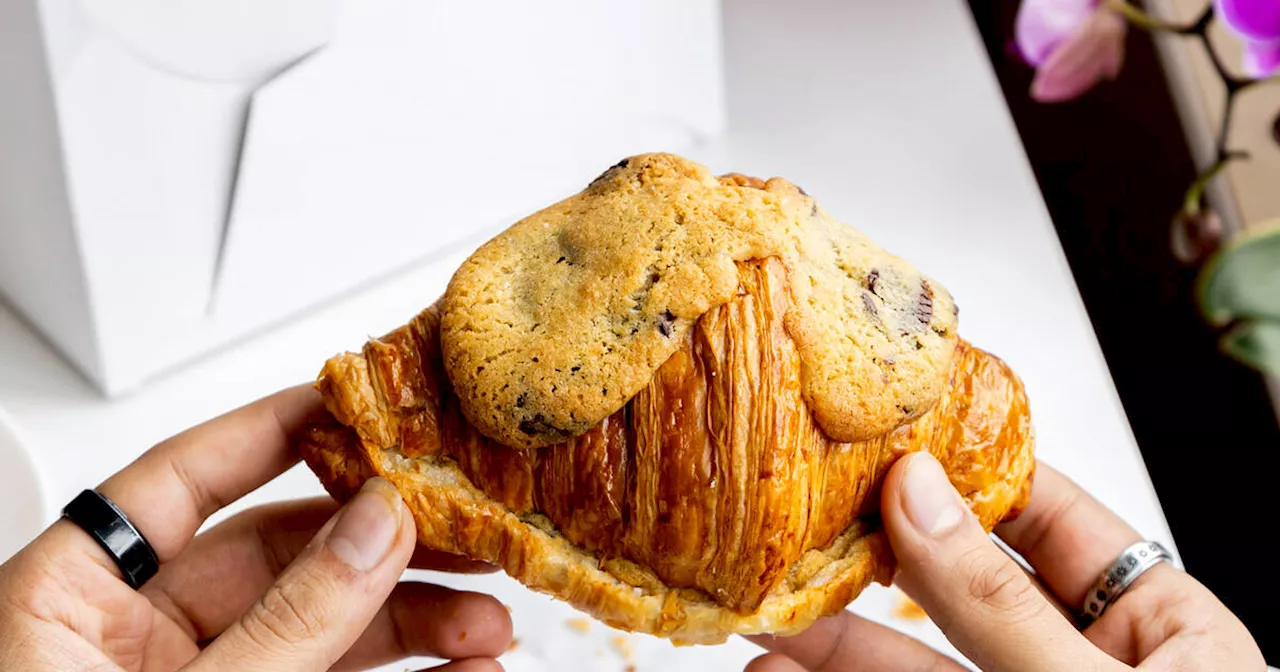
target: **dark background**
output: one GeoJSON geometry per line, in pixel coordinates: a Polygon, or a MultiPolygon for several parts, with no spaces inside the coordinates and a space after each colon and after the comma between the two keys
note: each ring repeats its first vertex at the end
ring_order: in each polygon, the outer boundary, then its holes
{"type": "Polygon", "coordinates": [[[1280,430],[1261,376],[1222,355],[1216,347],[1216,336],[1197,315],[1192,289],[1196,270],[1179,264],[1169,248],[1170,223],[1197,172],[1150,36],[1139,30],[1130,30],[1125,66],[1119,78],[1070,103],[1044,106],[1027,95],[1034,72],[1007,49],[1019,0],[969,0],[973,11],[1132,427],[1187,570],[1205,584],[1245,622],[1272,665],[1280,664],[1280,618],[1273,617],[1277,604],[1277,546],[1280,480],[1275,453],[1280,450],[1280,430]]]}

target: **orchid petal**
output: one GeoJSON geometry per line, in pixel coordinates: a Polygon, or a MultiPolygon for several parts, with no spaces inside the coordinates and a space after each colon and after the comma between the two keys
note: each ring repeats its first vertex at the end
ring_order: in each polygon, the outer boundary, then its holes
{"type": "Polygon", "coordinates": [[[1230,29],[1248,41],[1263,42],[1280,41],[1280,3],[1275,0],[1215,0],[1216,13],[1230,29]]]}
{"type": "Polygon", "coordinates": [[[1061,102],[1079,96],[1101,81],[1114,78],[1119,72],[1123,63],[1127,24],[1123,17],[1109,10],[1099,10],[1089,17],[1080,28],[1055,50],[1038,70],[1031,89],[1031,97],[1040,102],[1061,102]]]}
{"type": "Polygon", "coordinates": [[[1267,78],[1280,71],[1280,40],[1269,42],[1246,42],[1243,61],[1243,68],[1246,75],[1252,78],[1259,79],[1267,78]]]}
{"type": "Polygon", "coordinates": [[[1025,60],[1033,66],[1039,66],[1047,60],[1060,44],[1066,40],[1088,19],[1094,8],[1096,0],[1024,0],[1018,11],[1015,23],[1015,40],[1025,60]]]}

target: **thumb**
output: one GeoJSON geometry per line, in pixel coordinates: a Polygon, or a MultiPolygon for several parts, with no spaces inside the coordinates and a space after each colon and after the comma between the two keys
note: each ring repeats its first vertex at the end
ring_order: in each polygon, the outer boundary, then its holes
{"type": "Polygon", "coordinates": [[[364,631],[399,580],[415,548],[414,524],[394,486],[379,477],[368,480],[357,494],[323,526],[301,554],[281,573],[277,580],[248,611],[193,660],[187,670],[264,670],[281,671],[326,669],[339,659],[364,631]]]}
{"type": "Polygon", "coordinates": [[[935,457],[923,452],[905,456],[890,469],[882,493],[881,511],[887,533],[899,564],[898,584],[918,602],[949,639],[963,653],[983,670],[1088,670],[1106,667],[1105,656],[1093,646],[1049,603],[1023,569],[993,543],[950,482],[935,457]]]}

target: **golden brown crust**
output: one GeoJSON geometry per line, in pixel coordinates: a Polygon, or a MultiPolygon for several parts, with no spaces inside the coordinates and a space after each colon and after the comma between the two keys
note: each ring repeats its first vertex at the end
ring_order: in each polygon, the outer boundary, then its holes
{"type": "Polygon", "coordinates": [[[987,529],[1023,504],[1029,491],[1033,440],[1025,396],[1017,379],[1001,361],[961,342],[939,403],[918,420],[879,438],[855,444],[832,442],[816,426],[799,390],[800,360],[779,313],[786,302],[786,272],[776,260],[739,264],[739,296],[703,316],[647,385],[622,409],[572,441],[535,451],[518,451],[490,441],[464,420],[439,363],[436,309],[429,309],[405,327],[368,344],[363,354],[330,359],[318,383],[339,425],[313,428],[302,449],[309,464],[335,495],[343,496],[374,472],[396,483],[414,511],[422,544],[494,562],[527,585],[553,594],[615,626],[696,642],[720,641],[733,632],[791,632],[844,607],[871,579],[886,580],[893,563],[882,534],[874,531],[878,484],[893,461],[909,450],[929,450],[938,456],[987,529]]]}
{"type": "Polygon", "coordinates": [[[835,221],[795,185],[778,178],[765,181],[733,175],[718,179],[699,164],[665,153],[627,158],[600,176],[583,192],[521,220],[480,248],[454,274],[441,306],[444,366],[458,393],[462,411],[484,435],[516,448],[550,445],[578,436],[624,406],[681,346],[685,333],[708,311],[733,299],[739,287],[736,262],[776,257],[790,273],[785,326],[800,356],[804,398],[827,436],[848,441],[871,439],[923,414],[940,396],[957,341],[955,306],[944,288],[854,230],[835,221]]]}
{"type": "Polygon", "coordinates": [[[757,611],[745,616],[720,606],[697,591],[667,587],[645,568],[620,558],[600,559],[567,541],[539,516],[519,517],[474,488],[454,464],[434,457],[408,461],[394,451],[376,450],[362,443],[350,429],[337,424],[312,426],[299,444],[305,460],[336,498],[348,499],[365,479],[377,474],[391,481],[401,492],[418,525],[420,542],[432,548],[492,562],[529,588],[553,595],[613,627],[667,637],[677,644],[712,644],[724,642],[731,633],[797,633],[819,618],[842,610],[871,580],[888,583],[894,566],[887,541],[881,531],[863,535],[863,525],[854,526],[823,551],[812,551],[793,573],[796,582],[768,598],[757,611]]]}

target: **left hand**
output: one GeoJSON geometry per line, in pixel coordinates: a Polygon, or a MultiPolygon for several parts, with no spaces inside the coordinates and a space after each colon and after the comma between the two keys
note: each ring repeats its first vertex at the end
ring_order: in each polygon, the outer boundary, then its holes
{"type": "Polygon", "coordinates": [[[419,654],[454,659],[447,670],[500,670],[494,659],[509,646],[512,626],[507,612],[494,597],[399,579],[406,566],[464,572],[487,571],[487,565],[417,548],[413,520],[392,486],[376,478],[342,508],[326,497],[252,508],[195,537],[205,518],[290,468],[299,460],[289,438],[321,409],[319,396],[307,386],[283,391],[162,442],[97,488],[128,515],[159,556],[161,571],[137,592],[125,584],[112,560],[89,535],[68,520],[59,520],[0,569],[0,670],[150,670],[199,669],[280,670],[360,669],[419,654]]]}

